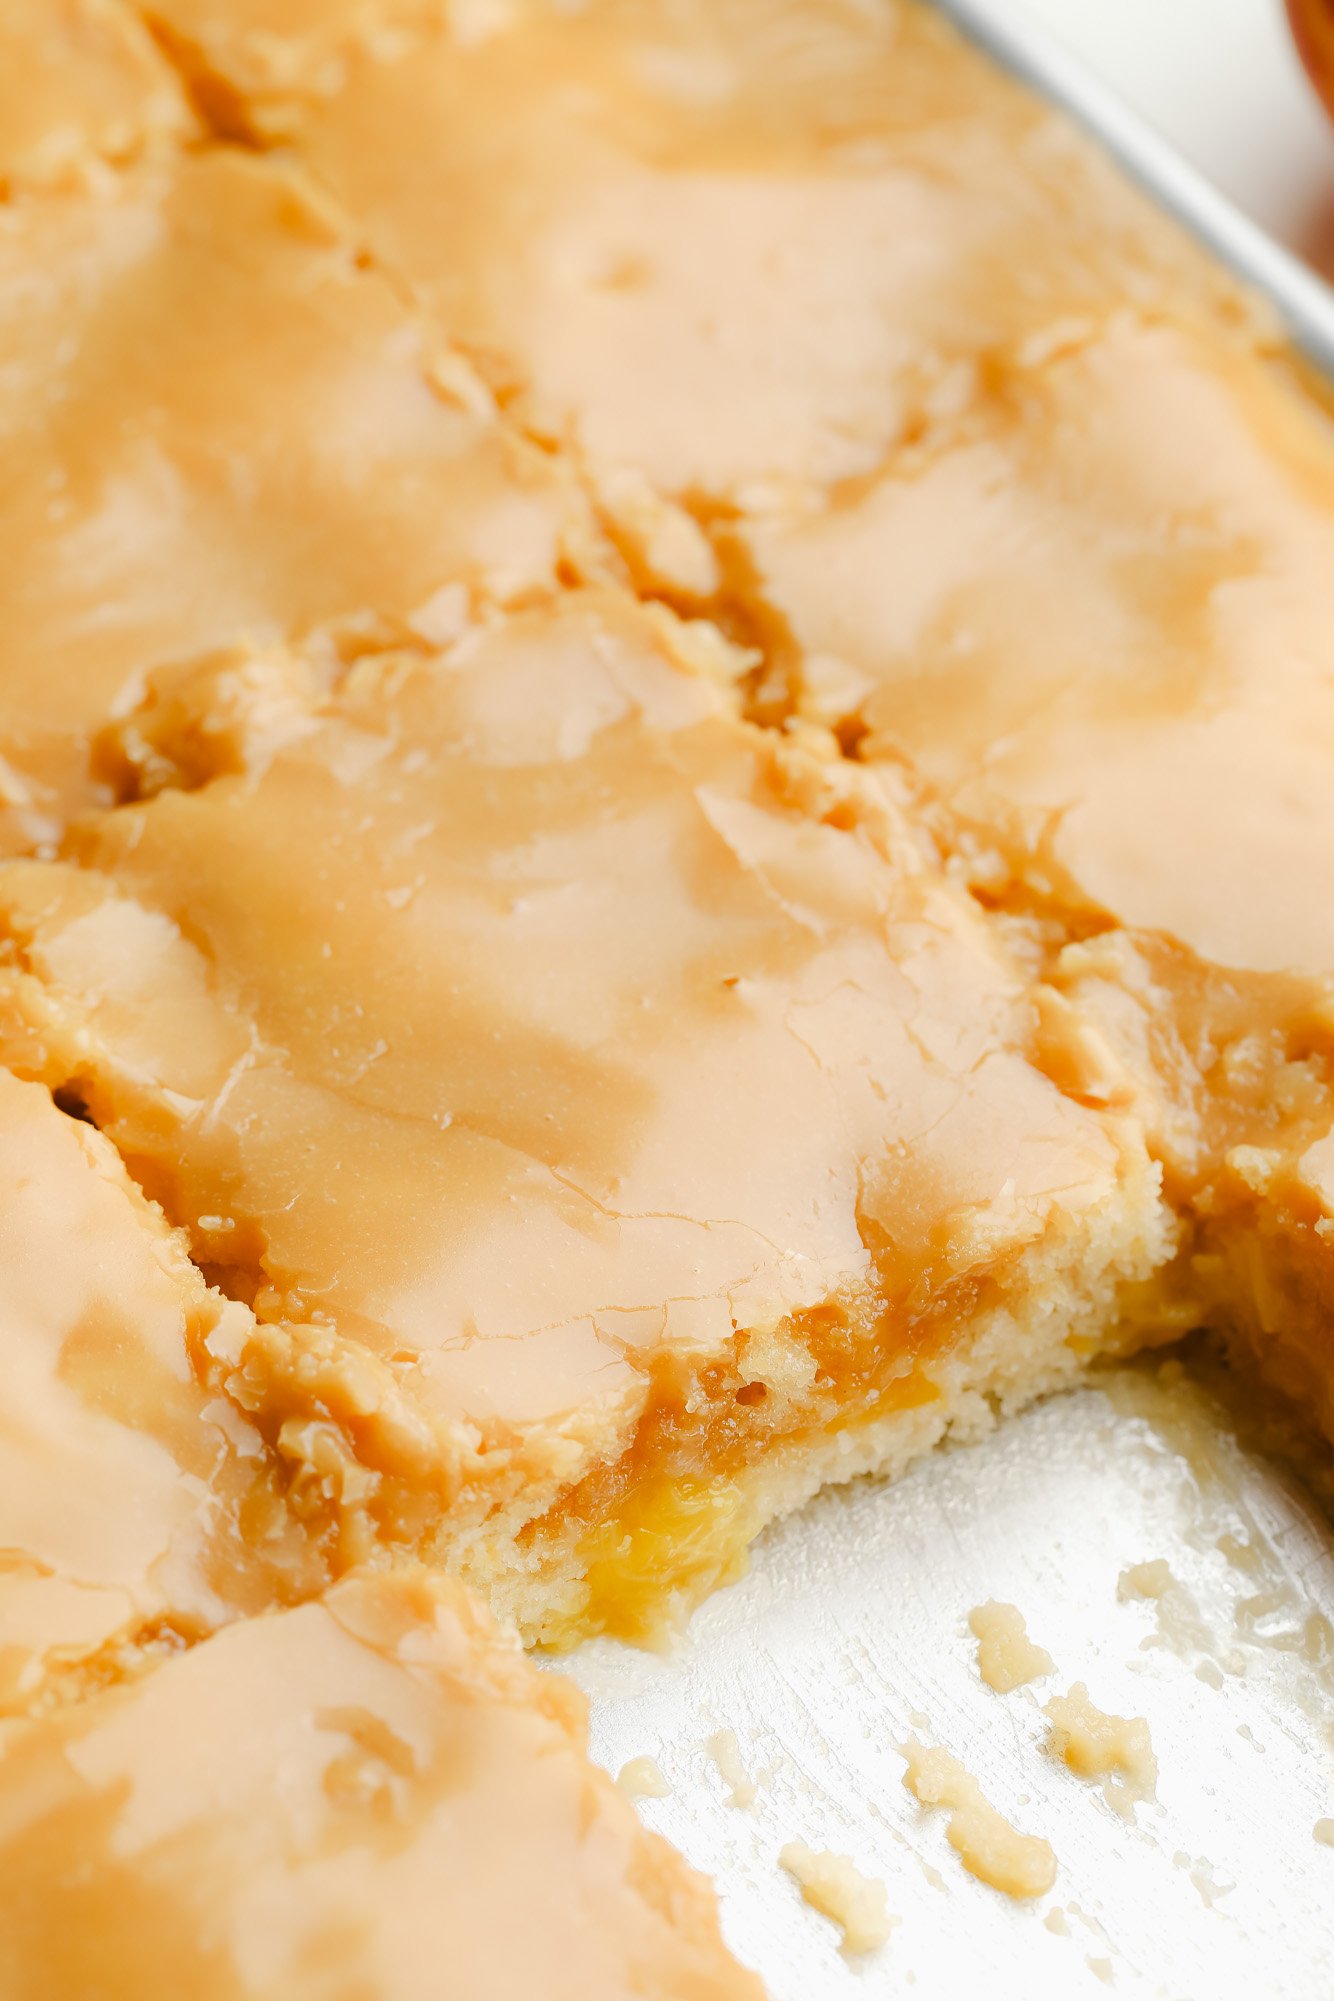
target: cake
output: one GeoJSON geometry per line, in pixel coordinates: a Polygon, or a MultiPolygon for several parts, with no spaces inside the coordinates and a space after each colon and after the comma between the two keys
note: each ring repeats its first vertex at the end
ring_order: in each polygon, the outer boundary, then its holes
{"type": "Polygon", "coordinates": [[[161,0],[24,3],[0,27],[0,536],[0,1336],[9,1365],[0,1454],[0,1976],[5,1993],[383,1994],[404,2001],[447,1962],[459,1995],[745,1996],[702,1887],[586,1762],[575,1696],[519,1656],[603,1632],[654,1642],[740,1567],[759,1529],[829,1482],[901,1471],[946,1435],[966,1440],[1089,1366],[1210,1322],[1332,1436],[1334,660],[1324,628],[1334,512],[1331,420],[1265,311],[1127,186],[1088,143],[912,0],[161,0]]]}
{"type": "Polygon", "coordinates": [[[462,1592],[441,1580],[349,1575],[311,1603],[240,1623],[74,1706],[0,1728],[0,1985],[8,1996],[132,1994],[147,2001],[284,1994],[295,2001],[354,1994],[368,2001],[424,2001],[441,1993],[575,2001],[760,2001],[760,1986],[724,1952],[709,1892],[584,1755],[582,1705],[570,1683],[537,1673],[462,1592]]]}
{"type": "Polygon", "coordinates": [[[0,615],[1,847],[21,852],[56,840],[74,812],[100,797],[90,740],[116,710],[132,703],[154,665],[228,643],[324,633],[332,645],[376,645],[414,624],[433,632],[475,601],[541,592],[593,533],[580,499],[550,460],[497,426],[488,396],[461,358],[404,306],[382,273],[366,270],[303,176],[218,148],[147,161],[82,192],[60,189],[0,206],[0,344],[5,380],[0,439],[8,471],[0,515],[11,580],[0,615]]]}
{"type": "Polygon", "coordinates": [[[908,759],[957,869],[1086,1019],[1098,1021],[1138,1079],[1139,1113],[1185,1231],[1177,1275],[1185,1311],[1244,1340],[1262,1369],[1334,1435],[1329,1359],[1334,1247],[1331,860],[1334,855],[1334,657],[1323,606],[1334,548],[1334,431],[1280,362],[1261,363],[1202,331],[1119,313],[1082,346],[1035,369],[1015,367],[952,433],[841,507],[740,530],[760,590],[788,624],[802,658],[842,662],[840,675],[795,675],[795,706],[857,736],[859,761],[897,784],[908,759]]]}
{"type": "Polygon", "coordinates": [[[1334,668],[1320,613],[1334,518],[1330,420],[1263,310],[1133,192],[1068,126],[916,5],[596,0],[571,12],[542,0],[474,8],[384,6],[379,40],[348,15],[322,64],[279,10],[268,21],[286,62],[257,67],[249,25],[202,0],[169,0],[163,12],[193,65],[236,83],[257,139],[285,138],[336,197],[353,229],[467,350],[526,432],[574,461],[641,593],[708,614],[762,657],[746,688],[748,713],[767,724],[823,727],[931,831],[946,873],[967,883],[1042,986],[1056,988],[1095,1043],[1116,1049],[1117,1079],[1055,1067],[1071,1094],[1133,1099],[1183,1233],[1156,1307],[1164,1324],[1216,1321],[1326,1427],[1334,1427],[1326,1348],[1332,1277],[1329,842],[1334,668]]]}
{"type": "Polygon", "coordinates": [[[108,1141],[57,1108],[44,1090],[0,1074],[0,1148],[5,1196],[0,1285],[5,1364],[0,1452],[0,1718],[51,1708],[190,1644],[222,1624],[308,1594],[323,1581],[317,1556],[286,1507],[281,1472],[255,1429],[199,1381],[194,1360],[204,1344],[247,1312],[206,1287],[178,1237],[132,1183],[108,1141]]]}
{"type": "Polygon", "coordinates": [[[199,128],[168,64],[158,55],[147,27],[115,0],[8,0],[0,26],[0,189],[4,195],[39,187],[96,185],[111,170],[148,156],[167,153],[199,136],[199,128]]]}
{"type": "Polygon", "coordinates": [[[1057,116],[974,53],[927,8],[839,0],[692,0],[676,7],[608,0],[566,9],[553,0],[333,9],[317,56],[305,0],[260,10],[167,0],[157,10],[191,75],[220,76],[242,96],[257,140],[284,138],[333,194],[358,237],[465,348],[518,424],[580,465],[641,586],[728,609],[737,584],[712,545],[713,524],[861,480],[972,392],[997,352],[1043,348],[1129,300],[1152,312],[1164,303],[1249,332],[1252,306],[1057,116]]]}
{"type": "Polygon", "coordinates": [[[1001,1405],[1067,1379],[1084,1354],[1151,1335],[1140,1307],[1176,1242],[1147,1150],[1120,1113],[1078,1104],[1046,1074],[1066,1027],[890,805],[835,754],[821,757],[737,717],[723,657],[669,614],[596,590],[489,620],[447,648],[365,658],[323,690],[312,663],[225,659],[168,685],[118,732],[150,795],[83,821],[63,860],[0,867],[0,1036],[13,1064],[80,1102],[190,1239],[201,1268],[255,1313],[256,1336],[212,1343],[218,1385],[267,1433],[335,1556],[403,1546],[456,1565],[548,1644],[601,1628],[646,1637],[671,1606],[731,1574],[759,1526],[830,1478],[903,1463],[950,1428],[977,1431],[1001,1405]]]}

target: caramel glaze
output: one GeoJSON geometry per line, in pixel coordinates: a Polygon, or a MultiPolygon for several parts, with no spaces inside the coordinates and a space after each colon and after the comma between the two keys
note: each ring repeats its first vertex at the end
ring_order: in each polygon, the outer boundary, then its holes
{"type": "Polygon", "coordinates": [[[176,78],[158,55],[134,11],[119,0],[6,0],[0,20],[0,198],[37,189],[83,187],[103,181],[107,168],[167,150],[195,136],[197,128],[176,78]]]}
{"type": "Polygon", "coordinates": [[[56,195],[0,206],[0,445],[6,468],[0,511],[7,581],[0,610],[0,843],[10,852],[58,839],[69,814],[100,796],[89,767],[90,739],[113,712],[131,704],[155,664],[231,642],[330,631],[344,648],[379,643],[413,628],[452,631],[472,602],[549,590],[583,528],[584,513],[560,469],[498,428],[486,393],[459,356],[427,332],[347,240],[300,177],[227,150],[147,164],[80,197],[56,195]]]}
{"type": "Polygon", "coordinates": [[[235,1626],[135,1680],[47,1718],[0,1727],[0,1986],[9,2001],[97,2001],[114,1993],[146,2001],[352,2001],[432,2001],[443,1992],[509,2001],[760,2001],[760,1985],[725,1953],[708,1887],[636,1819],[632,1805],[585,1758],[582,1701],[569,1683],[535,1671],[458,1588],[411,1571],[394,1577],[352,1576],[314,1603],[235,1626]]]}
{"type": "Polygon", "coordinates": [[[1334,553],[1334,436],[1288,378],[1198,330],[1121,315],[1064,355],[996,374],[990,394],[947,434],[828,509],[737,529],[766,600],[779,610],[799,650],[797,705],[855,738],[858,757],[900,785],[907,766],[924,781],[926,810],[984,902],[1006,914],[1054,985],[1096,1022],[1140,1079],[1137,1109],[1193,1232],[1183,1276],[1199,1311],[1240,1325],[1327,1427],[1334,1423],[1324,1350],[1334,1213],[1329,1157],[1334,1074],[1334,658],[1325,606],[1334,553]]]}
{"type": "Polygon", "coordinates": [[[4,1334],[4,1395],[0,1407],[0,1714],[42,1706],[133,1669],[145,1655],[185,1644],[224,1622],[318,1587],[320,1568],[281,1503],[276,1471],[257,1432],[200,1381],[197,1364],[208,1341],[250,1317],[205,1288],[180,1239],[140,1195],[105,1138],[55,1108],[45,1090],[0,1072],[0,1173],[6,1193],[0,1247],[0,1321],[4,1334]]]}
{"type": "Polygon", "coordinates": [[[644,1416],[718,1362],[765,1379],[764,1343],[791,1338],[808,1389],[817,1345],[868,1348],[890,1375],[950,1337],[963,1301],[1017,1282],[1030,1252],[1063,1269],[1106,1238],[1136,1277],[1159,1225],[1145,1154],[1122,1120],[1070,1102],[1028,1056],[1040,1021],[1032,989],[892,808],[835,754],[819,759],[738,720],[713,637],[606,592],[481,626],[448,651],[363,660],[326,696],[290,658],[208,664],[121,729],[122,754],[157,794],[86,823],[65,864],[11,863],[1,873],[3,1047],[18,1066],[80,1091],[139,1178],[190,1231],[196,1257],[264,1323],[252,1339],[211,1344],[233,1396],[264,1413],[312,1502],[335,1500],[349,1555],[377,1531],[418,1538],[445,1507],[541,1509],[589,1473],[620,1460],[644,1416]]]}
{"type": "Polygon", "coordinates": [[[0,1052],[35,1084],[0,1075],[0,1159],[10,1196],[0,1281],[7,1364],[0,1507],[0,1978],[5,1995],[393,1996],[458,1991],[712,2001],[755,1989],[724,1957],[705,1895],[585,1764],[573,1696],[529,1672],[456,1588],[409,1572],[320,1590],[326,1568],[454,1532],[519,1550],[564,1510],[614,1592],[657,1587],[661,1541],[740,1503],[696,1481],[791,1433],[912,1408],[970,1315],[1092,1298],[1084,1344],[1217,1313],[1334,1430],[1325,1330],[1334,1311],[1331,1033],[1334,675],[1327,632],[1334,466],[1326,423],[1273,356],[1263,317],[1045,111],[913,5],[842,0],[157,0],[153,17],[182,88],[115,0],[14,1],[0,27],[0,537],[0,846],[0,907],[0,1052]],[[764,670],[706,627],[568,582],[611,570],[575,472],[641,588],[764,642],[764,670]],[[293,142],[295,159],[179,147],[198,117],[229,142],[293,142]],[[1167,1228],[1146,1138],[1185,1231],[1167,1228]]]}
{"type": "Polygon", "coordinates": [[[991,354],[1055,341],[1129,300],[1250,324],[1250,306],[1053,113],[1007,80],[927,10],[889,0],[684,0],[670,8],[647,0],[489,0],[445,7],[369,9],[398,32],[357,48],[345,14],[338,58],[311,53],[309,0],[265,8],[268,75],[261,74],[249,11],[204,0],[164,0],[164,16],[208,50],[213,72],[242,86],[257,124],[290,137],[376,251],[465,347],[518,422],[581,459],[644,584],[705,599],[723,582],[705,531],[720,517],[794,500],[873,474],[891,452],[969,397],[991,354]]]}

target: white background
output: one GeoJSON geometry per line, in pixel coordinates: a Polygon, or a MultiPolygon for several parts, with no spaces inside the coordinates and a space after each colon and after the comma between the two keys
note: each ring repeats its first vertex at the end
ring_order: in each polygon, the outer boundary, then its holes
{"type": "Polygon", "coordinates": [[[1301,67],[1289,34],[1282,0],[992,0],[998,12],[1022,12],[1037,18],[1094,68],[1261,224],[1325,272],[1334,277],[1334,134],[1301,67]]]}

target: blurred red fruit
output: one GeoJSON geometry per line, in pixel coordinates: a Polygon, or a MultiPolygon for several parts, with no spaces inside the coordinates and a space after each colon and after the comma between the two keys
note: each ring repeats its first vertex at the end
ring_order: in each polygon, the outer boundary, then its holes
{"type": "Polygon", "coordinates": [[[1291,27],[1304,64],[1328,111],[1334,116],[1334,0],[1285,0],[1291,27]]]}

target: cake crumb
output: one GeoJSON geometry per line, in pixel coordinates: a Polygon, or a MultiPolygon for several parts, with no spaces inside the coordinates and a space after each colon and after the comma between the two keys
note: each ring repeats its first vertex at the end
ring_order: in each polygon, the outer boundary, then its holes
{"type": "Polygon", "coordinates": [[[1176,1581],[1166,1559],[1159,1558],[1138,1563],[1123,1570],[1118,1580],[1118,1598],[1124,1600],[1134,1597],[1158,1600],[1162,1598],[1176,1581]]]}
{"type": "Polygon", "coordinates": [[[1216,1537],[1215,1546],[1232,1568],[1251,1576],[1257,1576],[1263,1573],[1267,1551],[1262,1539],[1227,1531],[1216,1537]]]}
{"type": "Polygon", "coordinates": [[[737,1737],[732,1729],[721,1729],[708,1738],[706,1746],[723,1781],[729,1788],[728,1805],[744,1809],[752,1805],[758,1793],[757,1783],[747,1773],[741,1758],[737,1737]]]}
{"type": "Polygon", "coordinates": [[[795,1880],[806,1903],[838,1926],[842,1934],[842,1949],[849,1954],[864,1954],[883,1946],[897,1920],[888,1913],[885,1884],[862,1873],[846,1855],[812,1849],[800,1840],[786,1843],[779,1856],[780,1866],[795,1880]]]}
{"type": "Polygon", "coordinates": [[[643,1755],[631,1759],[621,1768],[616,1781],[619,1790],[630,1799],[657,1799],[670,1797],[672,1789],[657,1763],[651,1756],[643,1755]]]}
{"type": "Polygon", "coordinates": [[[1328,1818],[1322,1818],[1315,1823],[1313,1830],[1313,1838],[1320,1844],[1334,1847],[1334,1819],[1328,1818]]]}
{"type": "Polygon", "coordinates": [[[1059,1906],[1054,1906],[1046,1915],[1043,1921],[1046,1929],[1057,1936],[1070,1937],[1070,1927],[1064,1910],[1059,1906]]]}
{"type": "Polygon", "coordinates": [[[702,528],[684,509],[658,492],[642,474],[624,466],[606,470],[595,476],[595,490],[604,518],[641,585],[672,589],[691,597],[706,598],[719,588],[720,578],[717,555],[702,528]]]}
{"type": "Polygon", "coordinates": [[[997,1692],[1008,1693],[1052,1672],[1055,1665],[1050,1655],[1029,1638],[1023,1614],[1012,1604],[991,1600],[974,1608],[968,1615],[969,1626],[978,1643],[977,1656],[978,1673],[985,1684],[997,1692]]]}
{"type": "Polygon", "coordinates": [[[968,1872],[1008,1896],[1023,1899],[1045,1894],[1056,1880],[1056,1857],[1047,1840],[1019,1832],[985,1798],[977,1782],[951,1753],[912,1740],[899,1747],[908,1764],[903,1782],[923,1806],[946,1808],[949,1812],[947,1838],[968,1872]]]}
{"type": "Polygon", "coordinates": [[[1219,1900],[1236,1889],[1236,1884],[1218,1880],[1215,1874],[1212,1863],[1205,1857],[1192,1857],[1187,1851],[1175,1851],[1173,1858],[1174,1865],[1186,1873],[1207,1909],[1213,1909],[1219,1900]]]}
{"type": "Polygon", "coordinates": [[[1106,1985],[1111,1985],[1113,1981],[1113,1969],[1111,1961],[1104,1957],[1090,1957],[1086,1962],[1091,1972],[1106,1985]]]}
{"type": "Polygon", "coordinates": [[[1101,1779],[1104,1798],[1124,1818],[1132,1817],[1136,1802],[1153,1798],[1158,1771],[1146,1719],[1112,1715],[1094,1706],[1084,1683],[1075,1683],[1064,1697],[1053,1698],[1044,1709],[1051,1725],[1045,1748],[1081,1777],[1101,1779]]]}
{"type": "Polygon", "coordinates": [[[1224,1157],[1226,1165],[1246,1187],[1258,1194],[1267,1194],[1283,1158],[1277,1150],[1249,1145],[1236,1145],[1227,1150],[1224,1157]]]}
{"type": "Polygon", "coordinates": [[[1075,1918],[1105,1944],[1110,1947],[1110,1941],[1105,1928],[1097,1918],[1083,1909],[1079,1903],[1072,1901],[1065,1907],[1070,1916],[1075,1918]]]}

